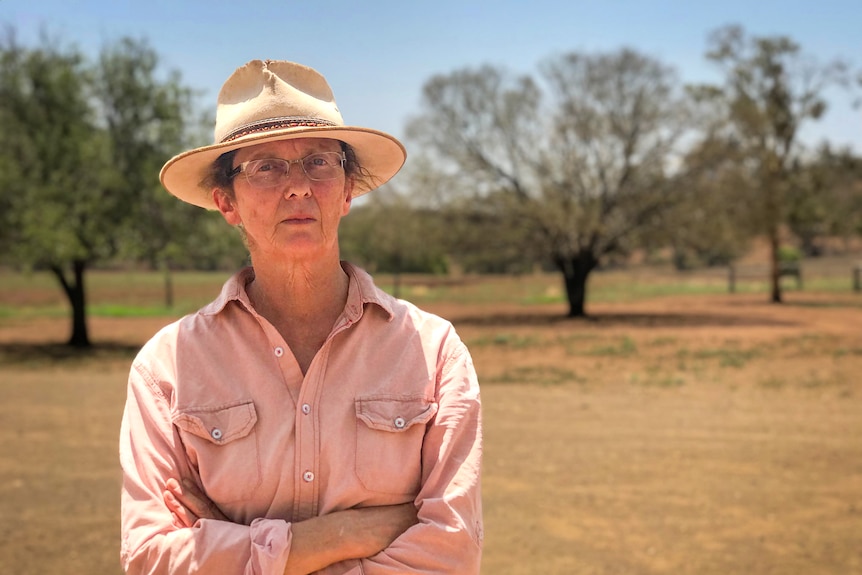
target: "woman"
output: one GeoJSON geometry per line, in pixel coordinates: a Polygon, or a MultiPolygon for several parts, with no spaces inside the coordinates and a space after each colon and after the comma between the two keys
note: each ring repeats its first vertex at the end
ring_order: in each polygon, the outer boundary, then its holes
{"type": "Polygon", "coordinates": [[[167,190],[182,200],[221,212],[227,222],[242,229],[253,265],[231,277],[215,302],[163,329],[144,346],[132,366],[121,433],[123,566],[129,573],[325,573],[329,574],[478,573],[482,539],[480,491],[481,425],[478,385],[469,354],[449,323],[379,291],[365,272],[339,259],[337,227],[355,197],[389,180],[406,159],[402,144],[389,135],[369,129],[345,126],[326,80],[311,68],[283,61],[252,61],[235,71],[219,93],[214,145],[189,151],[168,161],[160,175],[167,190]]]}

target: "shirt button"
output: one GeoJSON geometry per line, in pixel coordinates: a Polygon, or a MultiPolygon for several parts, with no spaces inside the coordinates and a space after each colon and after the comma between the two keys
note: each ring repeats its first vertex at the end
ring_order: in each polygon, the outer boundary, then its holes
{"type": "Polygon", "coordinates": [[[284,349],[280,346],[274,348],[274,353],[276,357],[282,357],[284,353],[284,349]]]}
{"type": "Polygon", "coordinates": [[[394,419],[394,424],[396,428],[401,429],[405,427],[406,423],[406,422],[403,417],[398,417],[394,419]]]}
{"type": "Polygon", "coordinates": [[[306,482],[311,482],[314,480],[314,476],[313,472],[309,471],[305,471],[303,474],[303,480],[306,482]]]}
{"type": "Polygon", "coordinates": [[[214,428],[211,432],[211,437],[215,440],[217,441],[221,439],[223,435],[222,431],[218,428],[214,428]]]}
{"type": "Polygon", "coordinates": [[[311,406],[307,403],[306,403],[301,406],[302,413],[307,415],[309,414],[311,410],[311,406]]]}

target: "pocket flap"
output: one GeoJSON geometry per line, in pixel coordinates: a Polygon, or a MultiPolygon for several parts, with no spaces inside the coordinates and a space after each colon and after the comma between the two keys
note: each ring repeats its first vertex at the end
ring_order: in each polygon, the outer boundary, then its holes
{"type": "Polygon", "coordinates": [[[189,408],[173,416],[173,423],[183,430],[218,445],[224,444],[248,435],[257,421],[256,411],[252,400],[246,400],[241,402],[214,407],[189,408]]]}
{"type": "Polygon", "coordinates": [[[417,424],[426,424],[436,413],[438,407],[436,403],[422,396],[372,396],[355,399],[356,417],[361,420],[371,429],[393,432],[402,432],[417,424]]]}

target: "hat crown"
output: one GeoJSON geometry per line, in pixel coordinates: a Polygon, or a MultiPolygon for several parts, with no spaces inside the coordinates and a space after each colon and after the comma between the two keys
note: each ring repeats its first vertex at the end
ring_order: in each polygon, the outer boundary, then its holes
{"type": "Polygon", "coordinates": [[[312,68],[288,61],[254,60],[236,70],[223,85],[218,96],[213,144],[182,152],[166,162],[160,173],[160,180],[168,191],[183,201],[210,209],[215,209],[211,177],[214,164],[220,156],[228,152],[269,142],[302,138],[325,138],[339,141],[352,149],[362,174],[353,187],[351,196],[356,197],[383,185],[401,169],[406,158],[404,146],[394,137],[381,131],[355,126],[345,126],[331,89],[323,76],[312,68]]]}
{"type": "Polygon", "coordinates": [[[235,71],[223,86],[218,96],[214,141],[219,144],[236,132],[257,125],[285,119],[316,122],[337,126],[344,126],[343,120],[330,87],[323,76],[312,68],[288,61],[253,60],[235,71]]]}

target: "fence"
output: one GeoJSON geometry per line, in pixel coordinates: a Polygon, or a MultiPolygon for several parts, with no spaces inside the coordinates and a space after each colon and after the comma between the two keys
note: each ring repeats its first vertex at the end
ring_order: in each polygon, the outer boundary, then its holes
{"type": "MultiPolygon", "coordinates": [[[[850,277],[852,290],[858,293],[862,293],[862,262],[805,260],[801,262],[781,262],[779,272],[779,279],[786,277],[795,279],[796,289],[803,290],[805,285],[804,278],[813,277],[822,280],[827,278],[835,280],[850,277]]],[[[771,270],[768,264],[735,264],[727,267],[727,284],[729,293],[736,293],[738,280],[747,280],[770,281],[771,270]]]]}

